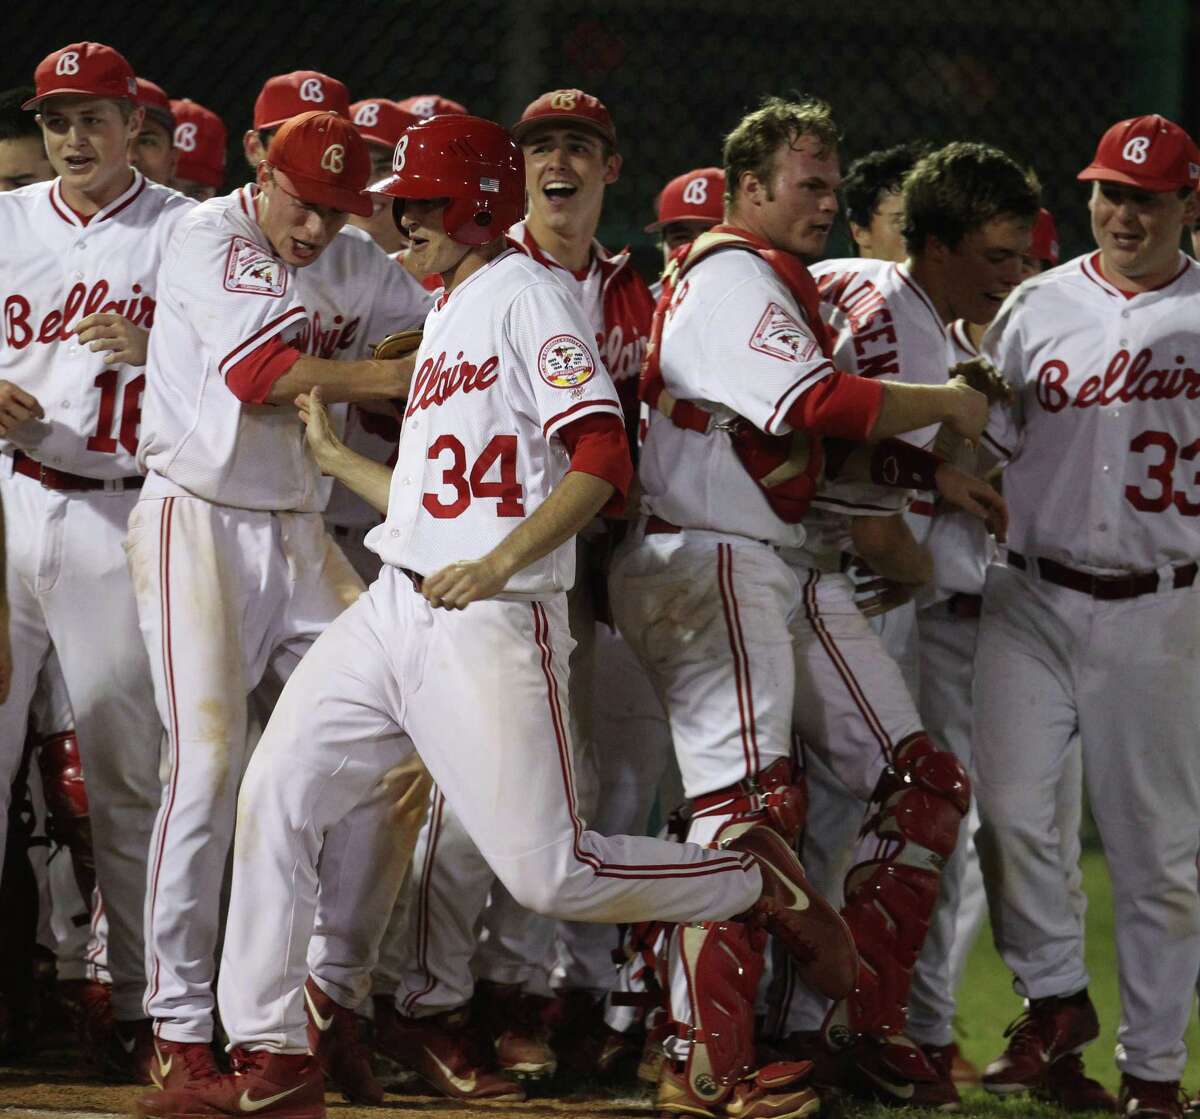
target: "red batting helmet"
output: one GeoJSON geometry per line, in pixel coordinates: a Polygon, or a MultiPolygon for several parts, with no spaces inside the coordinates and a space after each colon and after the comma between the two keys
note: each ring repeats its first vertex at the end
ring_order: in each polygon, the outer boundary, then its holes
{"type": "Polygon", "coordinates": [[[459,244],[482,246],[500,236],[525,214],[525,176],[523,155],[510,134],[495,122],[468,115],[439,115],[422,121],[408,128],[395,147],[392,176],[374,185],[370,191],[402,199],[450,198],[443,218],[446,233],[459,244]]]}

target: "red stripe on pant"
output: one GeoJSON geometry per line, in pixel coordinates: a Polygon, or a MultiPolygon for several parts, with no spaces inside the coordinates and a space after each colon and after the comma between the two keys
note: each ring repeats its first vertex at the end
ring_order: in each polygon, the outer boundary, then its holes
{"type": "Polygon", "coordinates": [[[757,739],[749,661],[745,648],[733,579],[733,566],[732,547],[727,544],[718,544],[718,588],[721,595],[730,648],[733,660],[744,757],[746,766],[746,778],[753,777],[761,768],[757,739]]]}
{"type": "Polygon", "coordinates": [[[444,798],[440,790],[435,788],[430,810],[430,836],[422,869],[417,901],[418,909],[417,945],[418,965],[425,975],[426,984],[421,990],[413,992],[404,998],[403,1012],[411,1017],[414,1005],[431,992],[435,984],[428,963],[429,922],[430,918],[429,897],[436,856],[436,850],[442,827],[444,804],[444,798]]]}
{"type": "MultiPolygon", "coordinates": [[[[170,552],[171,528],[175,498],[164,499],[160,516],[160,626],[162,637],[163,677],[167,689],[170,724],[167,729],[171,764],[171,772],[166,809],[161,820],[157,842],[157,856],[150,885],[147,928],[145,932],[148,942],[152,943],[153,921],[158,886],[171,811],[176,797],[178,774],[178,754],[179,746],[177,710],[173,669],[170,599],[170,552]]],[[[160,979],[160,960],[155,953],[150,986],[145,999],[147,1004],[158,994],[160,979]]]]}

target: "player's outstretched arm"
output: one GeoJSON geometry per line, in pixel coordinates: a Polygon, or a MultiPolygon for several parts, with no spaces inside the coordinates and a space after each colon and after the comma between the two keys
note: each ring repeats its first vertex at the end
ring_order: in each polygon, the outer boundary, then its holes
{"type": "Polygon", "coordinates": [[[493,550],[478,560],[453,563],[426,577],[421,592],[434,607],[462,609],[472,602],[497,595],[514,574],[546,555],[574,536],[598,514],[616,491],[611,483],[582,471],[569,471],[539,507],[493,550]]]}
{"type": "Polygon", "coordinates": [[[987,423],[989,403],[986,395],[972,388],[963,377],[955,377],[944,385],[914,385],[889,382],[883,383],[884,393],[881,408],[869,436],[873,442],[943,422],[972,443],[979,439],[987,423]]]}
{"type": "Polygon", "coordinates": [[[267,404],[284,404],[294,401],[299,394],[308,392],[314,387],[320,387],[324,403],[357,402],[372,400],[388,400],[407,397],[417,356],[415,352],[402,358],[391,360],[375,360],[343,361],[306,355],[299,358],[271,387],[263,402],[267,404]]]}
{"type": "Polygon", "coordinates": [[[389,467],[352,451],[339,440],[333,430],[323,399],[323,390],[315,385],[310,392],[297,395],[294,402],[306,427],[306,441],[321,471],[337,479],[383,514],[387,512],[391,472],[389,467]]]}

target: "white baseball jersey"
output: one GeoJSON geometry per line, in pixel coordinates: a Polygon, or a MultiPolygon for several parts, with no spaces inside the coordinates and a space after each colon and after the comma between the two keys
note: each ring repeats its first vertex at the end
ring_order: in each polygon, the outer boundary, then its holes
{"type": "MultiPolygon", "coordinates": [[[[493,548],[542,503],[569,468],[568,454],[553,437],[564,424],[591,414],[622,415],[613,384],[596,352],[589,326],[576,301],[537,262],[509,249],[440,299],[428,316],[404,419],[385,523],[371,531],[366,542],[385,562],[425,576],[456,560],[479,558],[493,548]]],[[[574,576],[575,543],[572,539],[512,577],[502,597],[541,598],[572,586],[574,576]]]]}
{"type": "MultiPolygon", "coordinates": [[[[913,279],[906,264],[863,258],[825,260],[810,269],[821,293],[821,314],[834,339],[834,359],[839,369],[870,378],[914,384],[944,384],[952,358],[948,333],[929,298],[913,279]]],[[[903,491],[861,483],[836,483],[823,486],[813,506],[833,511],[841,510],[853,515],[884,515],[904,509],[911,494],[903,491]]],[[[930,447],[937,432],[937,424],[902,435],[905,440],[921,447],[930,447]]]]}
{"type": "Polygon", "coordinates": [[[1009,546],[1014,550],[1101,573],[1148,570],[1200,558],[1200,447],[1193,404],[1200,396],[1200,336],[1196,329],[1196,309],[1200,304],[1200,267],[1181,253],[1176,277],[1156,290],[1127,297],[1102,276],[1096,252],[1028,280],[1009,297],[985,337],[985,350],[1018,394],[1010,414],[1018,436],[1003,480],[1010,511],[1009,546]]]}
{"type": "Polygon", "coordinates": [[[131,187],[85,222],[63,200],[60,181],[38,183],[0,196],[0,242],[5,246],[0,271],[4,303],[4,345],[0,350],[0,379],[10,380],[37,398],[45,413],[44,419],[26,422],[0,444],[4,451],[20,450],[48,466],[103,480],[137,475],[136,455],[146,369],[124,364],[105,364],[106,353],[79,344],[73,330],[80,319],[97,312],[119,313],[146,330],[155,324],[157,269],[174,227],[195,204],[179,193],[153,183],[134,170],[131,187]]]}
{"type": "Polygon", "coordinates": [[[546,266],[550,272],[579,302],[584,309],[592,329],[592,337],[598,340],[604,338],[605,330],[603,311],[603,275],[600,261],[608,256],[606,252],[596,241],[587,267],[577,272],[563,266],[536,243],[522,220],[508,230],[508,236],[524,245],[535,259],[546,266]]]}
{"type": "MultiPolygon", "coordinates": [[[[661,366],[665,389],[676,398],[696,402],[724,422],[740,416],[770,435],[788,434],[787,411],[807,390],[831,374],[835,367],[823,354],[796,301],[766,261],[748,250],[716,251],[689,270],[675,289],[662,333],[661,366]]],[[[785,523],[772,511],[764,494],[742,464],[720,422],[703,434],[681,428],[653,410],[640,455],[639,471],[648,511],[680,527],[720,531],[789,546],[802,546],[806,535],[802,525],[785,523]]]]}
{"type": "Polygon", "coordinates": [[[297,269],[275,256],[256,219],[257,190],[251,184],[199,206],[180,225],[162,263],[159,323],[151,339],[143,437],[137,459],[151,475],[143,496],[183,491],[218,503],[256,510],[319,511],[328,496],[292,406],[246,406],[223,382],[230,369],[276,335],[305,353],[327,358],[357,359],[388,332],[420,325],[431,297],[362,231],[347,225],[312,265],[297,269]]]}

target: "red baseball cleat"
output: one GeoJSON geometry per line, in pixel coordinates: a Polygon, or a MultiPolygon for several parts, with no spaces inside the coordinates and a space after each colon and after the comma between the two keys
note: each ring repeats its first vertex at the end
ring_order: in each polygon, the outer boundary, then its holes
{"type": "Polygon", "coordinates": [[[1099,1035],[1098,1016],[1089,998],[1076,1001],[1054,998],[1038,999],[1005,1030],[1009,1041],[1005,1052],[986,1067],[982,1086],[991,1093],[1003,1095],[1023,1093],[1041,1086],[1050,1065],[1068,1053],[1077,1052],[1099,1035]]]}
{"type": "Polygon", "coordinates": [[[236,1048],[231,1051],[232,1073],[202,1084],[149,1094],[140,1098],[135,1105],[136,1119],[207,1119],[218,1116],[260,1116],[264,1119],[326,1119],[324,1100],[324,1078],[318,1063],[310,1054],[280,1054],[236,1048]]]}
{"type": "Polygon", "coordinates": [[[1179,1081],[1160,1082],[1143,1080],[1123,1073],[1120,1090],[1120,1113],[1128,1119],[1181,1119],[1185,1113],[1186,1097],[1181,1091],[1179,1081]]]}
{"type": "Polygon", "coordinates": [[[151,1082],[162,1091],[171,1091],[205,1085],[221,1079],[223,1075],[216,1063],[211,1044],[200,1042],[177,1042],[165,1039],[154,1038],[154,1055],[150,1062],[149,1071],[151,1082]]]}
{"type": "Polygon", "coordinates": [[[839,914],[810,884],[796,853],[777,832],[763,824],[755,824],[721,845],[726,848],[750,854],[758,865],[763,878],[763,894],[744,917],[778,938],[794,958],[800,979],[814,991],[834,1000],[845,998],[854,988],[858,973],[858,956],[850,930],[839,914]]]}
{"type": "Polygon", "coordinates": [[[307,1036],[310,1050],[317,1059],[324,1073],[351,1103],[378,1105],[384,1103],[384,1090],[372,1072],[368,1052],[359,1035],[357,1015],[351,1010],[341,1006],[325,993],[310,975],[303,988],[308,1021],[307,1036]]]}

